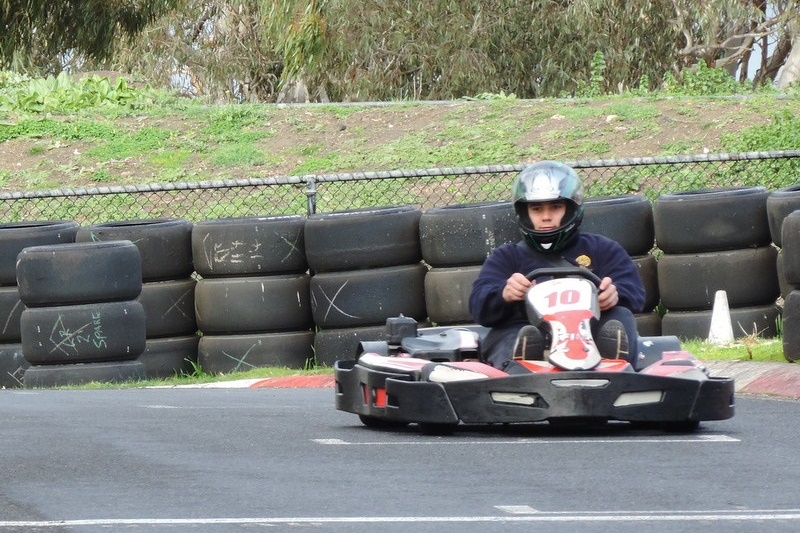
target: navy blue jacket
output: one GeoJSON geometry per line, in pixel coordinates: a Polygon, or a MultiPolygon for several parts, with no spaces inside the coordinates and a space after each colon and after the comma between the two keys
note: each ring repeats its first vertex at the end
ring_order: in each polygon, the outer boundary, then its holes
{"type": "Polygon", "coordinates": [[[642,312],[645,299],[645,291],[636,266],[619,243],[601,235],[586,233],[577,233],[559,254],[544,254],[523,243],[517,244],[505,244],[497,248],[485,261],[473,285],[469,303],[469,309],[474,321],[486,327],[507,326],[517,323],[527,323],[523,300],[510,304],[502,299],[502,292],[507,280],[513,273],[527,274],[535,269],[563,265],[562,259],[575,266],[588,264],[588,269],[601,278],[610,277],[619,294],[619,304],[634,313],[642,312]]]}

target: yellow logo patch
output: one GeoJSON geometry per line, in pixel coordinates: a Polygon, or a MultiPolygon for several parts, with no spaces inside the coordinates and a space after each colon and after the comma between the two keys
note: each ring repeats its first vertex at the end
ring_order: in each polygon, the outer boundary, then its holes
{"type": "Polygon", "coordinates": [[[576,260],[577,264],[582,267],[585,268],[589,268],[591,264],[591,258],[586,255],[581,255],[576,258],[576,260]]]}

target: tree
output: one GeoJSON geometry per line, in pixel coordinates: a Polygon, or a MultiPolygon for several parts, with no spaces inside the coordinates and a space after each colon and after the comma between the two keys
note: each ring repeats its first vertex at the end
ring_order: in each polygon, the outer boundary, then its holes
{"type": "Polygon", "coordinates": [[[684,37],[684,46],[677,51],[687,65],[701,59],[708,67],[725,68],[732,76],[739,72],[739,81],[752,80],[753,86],[759,86],[765,82],[774,80],[792,50],[792,42],[800,15],[800,3],[796,0],[708,0],[701,2],[690,0],[672,0],[674,15],[674,23],[684,37]],[[751,56],[756,49],[760,49],[761,55],[757,72],[751,76],[750,70],[751,56]]]}
{"type": "Polygon", "coordinates": [[[703,60],[709,67],[723,68],[757,84],[774,79],[789,55],[797,33],[800,0],[586,0],[431,0],[414,2],[409,0],[181,0],[181,9],[158,18],[140,34],[125,34],[114,56],[117,66],[165,84],[189,80],[192,92],[217,100],[278,101],[292,84],[299,99],[342,101],[424,99],[448,99],[491,93],[513,93],[521,99],[579,94],[590,84],[593,92],[608,93],[648,85],[649,90],[659,87],[667,74],[680,79],[682,72],[703,60]],[[760,51],[759,62],[750,58],[760,51]]]}
{"type": "Polygon", "coordinates": [[[134,2],[122,0],[55,0],[51,1],[17,0],[0,0],[0,66],[7,68],[13,64],[18,67],[34,66],[49,70],[58,70],[66,55],[81,56],[97,61],[113,57],[115,41],[122,35],[131,35],[141,31],[158,16],[175,7],[179,0],[143,0],[134,2]]]}

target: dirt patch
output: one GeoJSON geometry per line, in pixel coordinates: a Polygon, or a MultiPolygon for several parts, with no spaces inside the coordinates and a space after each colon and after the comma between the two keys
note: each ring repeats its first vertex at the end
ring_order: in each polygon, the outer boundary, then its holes
{"type": "MultiPolygon", "coordinates": [[[[186,115],[165,113],[110,119],[97,114],[97,120],[131,133],[149,128],[169,132],[164,146],[127,153],[92,152],[106,140],[78,140],[46,135],[16,138],[0,143],[0,187],[6,191],[174,181],[193,181],[235,178],[288,176],[313,172],[331,173],[518,163],[543,159],[574,160],[723,152],[723,135],[734,135],[751,126],[769,122],[776,111],[797,107],[793,99],[755,99],[663,100],[606,99],[588,102],[566,101],[469,102],[381,105],[352,108],[331,106],[270,107],[263,123],[248,125],[248,131],[263,131],[263,138],[256,143],[257,157],[219,161],[220,142],[204,135],[210,116],[197,111],[186,115]],[[486,151],[485,147],[498,145],[494,151],[486,151]],[[387,148],[402,145],[403,150],[387,148]]],[[[76,117],[62,116],[54,120],[72,121],[76,117]]]]}

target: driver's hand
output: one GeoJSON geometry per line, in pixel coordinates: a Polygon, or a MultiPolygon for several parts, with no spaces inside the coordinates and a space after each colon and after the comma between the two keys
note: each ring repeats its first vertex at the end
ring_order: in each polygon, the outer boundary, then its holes
{"type": "Polygon", "coordinates": [[[612,282],[612,280],[609,276],[602,279],[598,289],[598,302],[600,310],[604,311],[613,307],[619,302],[619,295],[616,287],[612,282]]]}
{"type": "Polygon", "coordinates": [[[526,278],[526,276],[520,273],[514,273],[506,282],[502,294],[504,301],[509,302],[519,301],[523,300],[527,291],[536,283],[526,278]]]}

